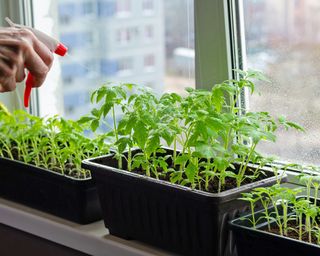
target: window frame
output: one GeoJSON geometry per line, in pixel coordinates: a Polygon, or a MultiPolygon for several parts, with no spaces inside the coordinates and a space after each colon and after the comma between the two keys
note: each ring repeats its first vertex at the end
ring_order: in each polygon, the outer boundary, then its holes
{"type": "MultiPolygon", "coordinates": [[[[198,1],[194,0],[194,8],[195,50],[195,74],[196,88],[207,89],[211,89],[213,85],[229,79],[236,78],[235,69],[246,69],[246,59],[245,61],[246,52],[244,31],[243,0],[204,0],[198,1]]],[[[15,21],[25,25],[33,26],[33,14],[32,10],[33,4],[33,0],[2,0],[3,4],[1,15],[14,17],[15,21]]],[[[30,111],[33,115],[38,115],[40,111],[39,112],[38,94],[37,90],[33,90],[30,111]]],[[[245,90],[242,95],[240,105],[244,107],[248,106],[248,100],[247,93],[245,90]]],[[[20,101],[18,95],[13,96],[14,108],[22,108],[22,106],[17,106],[20,101]]],[[[22,95],[24,86],[19,86],[18,93],[22,95]]],[[[291,174],[298,174],[293,169],[291,174]]],[[[284,164],[280,160],[279,164],[284,164]]]]}

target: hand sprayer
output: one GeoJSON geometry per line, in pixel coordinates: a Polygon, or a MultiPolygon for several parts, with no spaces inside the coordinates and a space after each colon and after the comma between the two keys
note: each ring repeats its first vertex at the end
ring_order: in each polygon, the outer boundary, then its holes
{"type": "MultiPolygon", "coordinates": [[[[25,28],[33,32],[36,37],[44,44],[48,47],[50,51],[58,55],[63,56],[66,54],[68,50],[67,47],[55,39],[40,31],[30,27],[13,23],[7,16],[5,19],[11,27],[20,28],[25,28]]],[[[25,90],[24,95],[24,106],[27,108],[29,104],[29,97],[30,99],[31,90],[33,86],[33,78],[31,73],[29,71],[29,73],[27,77],[25,90]]]]}

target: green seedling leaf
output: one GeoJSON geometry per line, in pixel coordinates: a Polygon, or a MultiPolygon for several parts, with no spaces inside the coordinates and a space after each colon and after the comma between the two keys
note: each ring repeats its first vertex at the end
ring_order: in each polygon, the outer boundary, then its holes
{"type": "Polygon", "coordinates": [[[99,126],[99,120],[95,119],[96,120],[92,120],[91,125],[91,129],[94,133],[96,131],[99,126]]]}
{"type": "Polygon", "coordinates": [[[81,124],[87,123],[93,120],[95,118],[87,116],[84,116],[82,117],[77,121],[81,124]]]}
{"type": "Polygon", "coordinates": [[[151,138],[147,140],[145,151],[149,154],[150,154],[157,151],[157,150],[160,146],[160,138],[158,134],[156,134],[151,137],[151,138]]]}
{"type": "Polygon", "coordinates": [[[92,109],[91,113],[94,117],[99,118],[100,118],[101,113],[100,112],[98,109],[94,108],[95,109],[92,109]]]}
{"type": "Polygon", "coordinates": [[[134,124],[133,131],[134,129],[134,133],[133,136],[137,143],[140,148],[144,148],[147,140],[148,135],[147,128],[143,122],[142,121],[138,121],[134,124]]]}
{"type": "Polygon", "coordinates": [[[190,87],[186,87],[185,90],[186,91],[189,93],[192,93],[195,89],[190,87]]]}
{"type": "Polygon", "coordinates": [[[221,87],[219,86],[214,86],[212,90],[212,102],[214,106],[218,112],[221,112],[222,108],[223,105],[225,101],[225,97],[221,87]]]}
{"type": "Polygon", "coordinates": [[[183,174],[183,171],[173,171],[170,175],[170,182],[175,184],[176,183],[181,183],[183,174]]]}
{"type": "Polygon", "coordinates": [[[247,72],[247,76],[248,78],[252,78],[256,79],[260,81],[264,81],[270,83],[271,83],[271,80],[269,79],[260,71],[249,69],[247,72]]]}
{"type": "Polygon", "coordinates": [[[183,165],[187,162],[189,158],[187,154],[182,154],[180,156],[179,154],[176,158],[175,163],[177,165],[183,165]]]}
{"type": "Polygon", "coordinates": [[[118,150],[120,153],[124,152],[128,145],[131,145],[131,141],[130,139],[126,137],[124,137],[120,138],[115,144],[118,146],[118,150]]]}
{"type": "Polygon", "coordinates": [[[290,127],[295,129],[299,131],[305,132],[305,129],[303,127],[296,123],[292,122],[287,122],[286,124],[290,127]]]}
{"type": "Polygon", "coordinates": [[[110,111],[113,106],[113,104],[109,102],[106,102],[101,108],[103,115],[103,117],[106,117],[110,111]]]}
{"type": "Polygon", "coordinates": [[[195,151],[199,153],[201,157],[206,158],[214,158],[217,154],[217,153],[213,148],[212,146],[202,143],[197,143],[196,148],[195,146],[195,151]]]}
{"type": "Polygon", "coordinates": [[[225,174],[226,177],[236,178],[237,176],[234,172],[230,171],[226,171],[225,174]]]}
{"type": "Polygon", "coordinates": [[[196,175],[198,171],[197,167],[191,162],[190,161],[185,170],[185,173],[188,179],[191,183],[193,183],[196,175]]]}

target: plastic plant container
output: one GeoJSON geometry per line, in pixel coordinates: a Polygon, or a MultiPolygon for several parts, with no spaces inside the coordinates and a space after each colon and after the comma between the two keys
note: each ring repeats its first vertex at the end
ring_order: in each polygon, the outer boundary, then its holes
{"type": "MultiPolygon", "coordinates": [[[[275,234],[262,230],[265,227],[267,227],[267,222],[261,222],[257,225],[257,229],[253,229],[251,224],[245,218],[252,216],[250,214],[248,215],[231,221],[230,226],[232,233],[235,238],[236,245],[237,251],[237,256],[276,256],[283,255],[298,256],[307,255],[313,256],[320,255],[320,246],[319,246],[287,237],[282,236],[275,234]]],[[[262,215],[262,211],[257,211],[255,214],[256,220],[262,215]]],[[[272,210],[273,208],[269,208],[272,210]]]]}
{"type": "Polygon", "coordinates": [[[102,219],[101,210],[96,187],[92,178],[86,179],[76,179],[66,176],[54,172],[17,161],[4,158],[0,158],[0,196],[6,199],[14,201],[39,210],[82,224],[86,224],[102,219]]]}
{"type": "Polygon", "coordinates": [[[249,210],[247,203],[238,199],[241,193],[249,191],[253,188],[261,186],[269,186],[276,183],[276,176],[217,194],[193,190],[189,188],[126,171],[117,169],[117,161],[112,154],[82,161],[82,167],[90,170],[97,185],[105,225],[109,230],[111,234],[122,238],[139,240],[158,247],[184,255],[219,256],[229,256],[234,255],[234,242],[228,228],[228,221],[249,210]]]}

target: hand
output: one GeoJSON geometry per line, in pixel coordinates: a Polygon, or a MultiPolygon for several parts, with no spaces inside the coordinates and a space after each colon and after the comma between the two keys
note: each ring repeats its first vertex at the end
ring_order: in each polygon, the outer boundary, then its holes
{"type": "Polygon", "coordinates": [[[33,77],[33,86],[38,87],[42,85],[51,66],[53,61],[53,55],[46,45],[45,45],[28,29],[13,28],[0,28],[0,92],[5,92],[15,90],[17,82],[22,82],[25,77],[25,68],[29,70],[33,77]]]}

